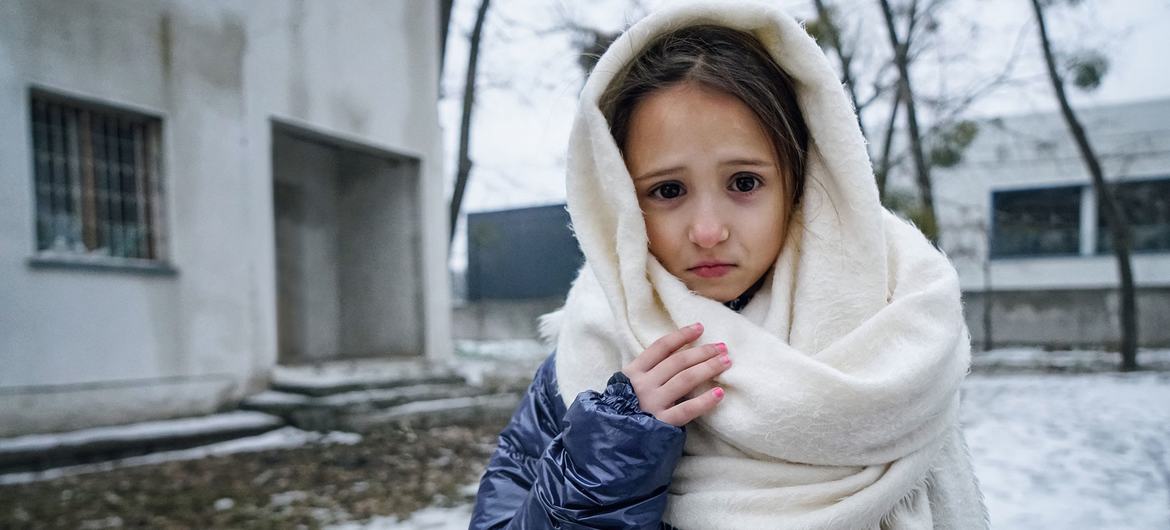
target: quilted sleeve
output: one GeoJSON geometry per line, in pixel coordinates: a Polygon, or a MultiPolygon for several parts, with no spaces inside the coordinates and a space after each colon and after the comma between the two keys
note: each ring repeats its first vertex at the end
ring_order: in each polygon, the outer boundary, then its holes
{"type": "Polygon", "coordinates": [[[582,391],[561,418],[556,415],[560,399],[557,395],[552,355],[542,367],[513,418],[503,432],[480,485],[470,527],[474,529],[504,528],[515,529],[556,528],[660,528],[673,469],[681,456],[685,435],[684,430],[659,421],[641,410],[630,383],[620,371],[612,376],[604,393],[582,391]]]}

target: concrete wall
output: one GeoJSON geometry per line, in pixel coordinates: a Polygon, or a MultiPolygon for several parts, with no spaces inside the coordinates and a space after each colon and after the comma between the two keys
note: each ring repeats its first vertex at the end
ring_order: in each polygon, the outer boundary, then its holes
{"type": "MultiPolygon", "coordinates": [[[[1058,349],[1063,348],[1086,348],[1103,346],[1116,349],[1120,342],[1119,331],[1119,297],[1116,290],[1085,289],[1061,290],[1011,291],[995,291],[991,297],[991,342],[993,346],[1035,345],[1058,349]]],[[[1141,345],[1147,347],[1170,347],[1170,328],[1165,320],[1170,313],[1170,288],[1157,288],[1140,290],[1137,297],[1139,319],[1138,326],[1141,345]]],[[[964,309],[973,344],[980,346],[986,343],[983,311],[988,297],[981,293],[964,293],[964,309]]]]}
{"type": "Polygon", "coordinates": [[[564,303],[564,297],[547,298],[526,300],[484,300],[463,302],[455,307],[452,329],[453,338],[463,340],[486,340],[539,339],[538,318],[561,307],[564,303]]]}
{"type": "Polygon", "coordinates": [[[437,116],[437,3],[354,0],[350,2],[154,0],[101,1],[13,0],[0,3],[0,190],[0,425],[0,435],[51,430],[211,411],[263,385],[277,358],[276,267],[271,146],[274,121],[290,124],[360,147],[417,159],[419,184],[411,191],[417,228],[422,349],[426,355],[442,359],[450,354],[450,316],[446,269],[446,240],[437,116]],[[29,261],[36,253],[28,107],[30,86],[161,117],[168,255],[175,274],[151,275],[128,270],[31,267],[29,261]]]}

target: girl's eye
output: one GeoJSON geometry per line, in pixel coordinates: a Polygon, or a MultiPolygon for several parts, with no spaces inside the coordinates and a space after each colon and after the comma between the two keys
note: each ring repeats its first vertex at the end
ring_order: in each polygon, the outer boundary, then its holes
{"type": "Polygon", "coordinates": [[[758,176],[748,173],[740,173],[735,175],[732,182],[732,190],[744,193],[749,193],[754,191],[761,185],[761,181],[758,176]]]}
{"type": "Polygon", "coordinates": [[[654,198],[663,199],[667,200],[676,198],[682,195],[684,191],[681,185],[676,182],[666,182],[654,188],[650,192],[650,196],[654,198]]]}

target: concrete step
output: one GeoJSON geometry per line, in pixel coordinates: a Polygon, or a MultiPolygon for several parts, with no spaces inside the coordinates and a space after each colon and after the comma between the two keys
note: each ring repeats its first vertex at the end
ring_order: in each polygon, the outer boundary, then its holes
{"type": "Polygon", "coordinates": [[[418,359],[398,360],[367,360],[335,361],[314,365],[292,366],[279,366],[275,368],[270,387],[274,391],[318,397],[364,390],[387,389],[418,385],[463,383],[464,379],[447,367],[437,366],[418,359]]]}
{"type": "Polygon", "coordinates": [[[352,391],[320,396],[278,391],[268,391],[246,398],[239,406],[244,409],[258,411],[280,416],[293,425],[306,430],[344,430],[348,418],[357,417],[368,414],[378,414],[404,405],[462,398],[472,398],[491,393],[488,389],[460,383],[443,383],[439,384],[421,384],[402,387],[352,391]]]}
{"type": "Polygon", "coordinates": [[[345,430],[363,432],[380,425],[395,423],[408,423],[422,427],[473,422],[497,422],[502,425],[512,414],[522,397],[520,393],[502,393],[428,400],[412,402],[379,410],[345,414],[339,417],[339,425],[345,430]]]}
{"type": "Polygon", "coordinates": [[[62,433],[28,435],[0,440],[0,473],[42,470],[57,467],[111,460],[162,451],[182,449],[264,433],[283,426],[285,422],[281,417],[254,411],[236,411],[205,416],[86,429],[62,433]]]}

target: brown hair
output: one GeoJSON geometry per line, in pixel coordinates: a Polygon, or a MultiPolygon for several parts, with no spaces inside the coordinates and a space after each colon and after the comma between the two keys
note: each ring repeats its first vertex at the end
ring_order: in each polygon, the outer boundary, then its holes
{"type": "Polygon", "coordinates": [[[611,133],[624,155],[629,131],[629,121],[634,109],[639,102],[654,91],[689,81],[737,97],[754,112],[770,138],[779,162],[793,181],[788,185],[793,205],[798,204],[804,189],[804,167],[809,138],[808,130],[796,100],[794,83],[772,58],[756,38],[745,32],[714,25],[698,25],[678,29],[656,38],[620,71],[600,98],[599,105],[610,125],[611,133]]]}

